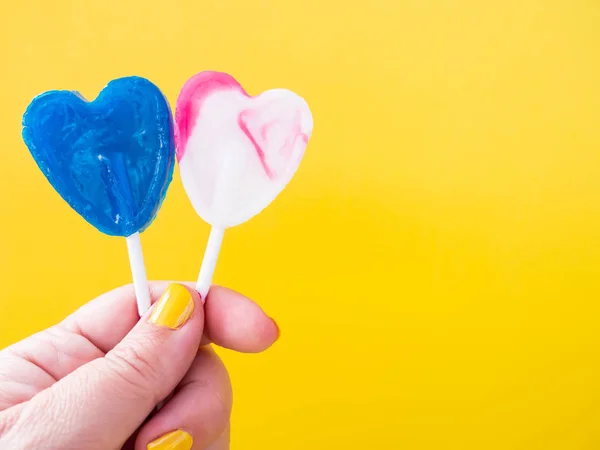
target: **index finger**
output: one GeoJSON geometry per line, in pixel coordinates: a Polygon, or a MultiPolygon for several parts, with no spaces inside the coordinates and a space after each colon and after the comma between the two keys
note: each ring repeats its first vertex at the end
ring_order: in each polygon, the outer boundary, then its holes
{"type": "MultiPolygon", "coordinates": [[[[275,323],[256,303],[244,296],[226,288],[213,286],[209,292],[205,306],[205,333],[204,342],[211,341],[220,346],[241,352],[256,352],[264,350],[274,343],[279,335],[279,329],[275,323]]],[[[70,331],[81,335],[106,354],[121,341],[139,320],[134,290],[130,284],[106,293],[86,304],[64,320],[61,325],[70,331]]],[[[171,282],[167,281],[150,282],[151,300],[153,304],[171,282]]],[[[195,283],[185,282],[183,284],[193,289],[195,283]]]]}

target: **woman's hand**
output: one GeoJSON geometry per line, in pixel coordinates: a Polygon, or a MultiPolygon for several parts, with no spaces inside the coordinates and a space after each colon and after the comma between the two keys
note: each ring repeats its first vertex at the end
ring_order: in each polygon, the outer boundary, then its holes
{"type": "Polygon", "coordinates": [[[59,324],[0,351],[0,449],[62,449],[85,450],[130,449],[179,450],[198,449],[229,450],[229,422],[232,403],[231,385],[224,365],[208,344],[212,342],[220,346],[243,352],[265,351],[278,337],[278,326],[252,301],[227,289],[213,287],[203,307],[197,293],[187,285],[152,283],[153,300],[164,290],[162,297],[142,319],[138,318],[133,288],[126,287],[107,293],[86,305],[59,324]],[[162,403],[157,413],[156,406],[162,403]]]}

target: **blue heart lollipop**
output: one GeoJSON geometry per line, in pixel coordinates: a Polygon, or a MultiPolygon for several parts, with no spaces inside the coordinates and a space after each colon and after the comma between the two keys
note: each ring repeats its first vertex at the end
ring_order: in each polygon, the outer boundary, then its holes
{"type": "Polygon", "coordinates": [[[79,93],[68,91],[49,91],[34,98],[23,116],[23,138],[36,162],[50,183],[66,202],[88,222],[105,234],[126,237],[139,313],[143,314],[150,307],[150,298],[139,235],[153,221],[165,197],[174,170],[174,141],[172,116],[167,100],[156,86],[147,80],[139,77],[127,77],[111,81],[92,102],[88,102],[79,93]]]}
{"type": "Polygon", "coordinates": [[[172,115],[167,101],[158,88],[148,80],[137,77],[127,77],[111,81],[92,102],[88,102],[79,93],[68,91],[48,91],[34,98],[23,116],[23,138],[37,164],[48,180],[65,201],[87,221],[102,232],[110,235],[127,237],[148,227],[158,212],[171,180],[174,166],[174,144],[172,115]]]}

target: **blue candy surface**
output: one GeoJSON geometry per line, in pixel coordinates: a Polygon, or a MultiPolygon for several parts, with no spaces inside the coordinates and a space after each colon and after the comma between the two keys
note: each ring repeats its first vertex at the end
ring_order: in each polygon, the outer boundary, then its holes
{"type": "Polygon", "coordinates": [[[156,86],[144,78],[127,77],[111,81],[92,102],[87,102],[78,92],[64,91],[49,91],[34,98],[23,116],[23,138],[36,162],[48,180],[65,201],[87,221],[103,233],[116,236],[128,236],[148,227],[158,212],[171,180],[174,166],[174,144],[172,115],[167,100],[156,86]]]}

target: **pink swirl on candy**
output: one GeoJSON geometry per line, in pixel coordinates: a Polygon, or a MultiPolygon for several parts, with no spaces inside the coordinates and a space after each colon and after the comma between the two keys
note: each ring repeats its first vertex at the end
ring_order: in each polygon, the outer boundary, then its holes
{"type": "Polygon", "coordinates": [[[286,134],[286,139],[279,149],[279,153],[282,157],[287,158],[291,157],[296,140],[300,138],[304,141],[305,145],[308,141],[309,136],[301,131],[299,112],[292,122],[287,122],[281,123],[275,120],[262,124],[260,122],[260,111],[244,110],[238,115],[238,125],[248,138],[254,147],[265,172],[270,179],[274,179],[276,175],[268,164],[266,155],[263,148],[267,146],[269,141],[269,131],[277,127],[289,125],[290,128],[286,134]],[[256,126],[257,130],[251,130],[252,117],[259,116],[258,125],[256,126]]]}
{"type": "Polygon", "coordinates": [[[189,137],[198,118],[200,110],[205,99],[214,92],[228,89],[240,91],[243,95],[248,96],[248,95],[239,83],[231,76],[225,73],[206,71],[198,74],[188,80],[183,87],[177,100],[175,119],[177,123],[175,130],[175,137],[177,157],[179,162],[182,157],[189,137]]]}
{"type": "Polygon", "coordinates": [[[175,117],[176,152],[184,185],[198,214],[209,223],[223,227],[232,226],[247,220],[267,206],[288,183],[298,167],[311,134],[313,125],[311,113],[305,101],[291,91],[280,89],[270,90],[254,97],[249,95],[235,79],[227,74],[215,72],[202,72],[191,78],[184,86],[178,98],[175,117]]]}
{"type": "MultiPolygon", "coordinates": [[[[265,171],[266,175],[270,178],[275,178],[273,173],[267,164],[266,159],[265,153],[256,140],[249,129],[246,119],[246,115],[251,114],[251,111],[245,110],[240,113],[238,117],[238,125],[243,132],[244,132],[255,148],[257,154],[265,171]]],[[[265,139],[267,129],[269,125],[263,125],[261,132],[261,136],[265,139]]]]}

